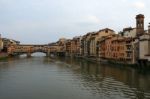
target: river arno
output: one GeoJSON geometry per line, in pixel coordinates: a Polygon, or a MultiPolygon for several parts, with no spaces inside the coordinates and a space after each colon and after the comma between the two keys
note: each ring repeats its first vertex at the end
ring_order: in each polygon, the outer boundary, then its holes
{"type": "Polygon", "coordinates": [[[55,59],[47,58],[43,56],[34,56],[30,58],[23,57],[10,59],[6,61],[0,62],[0,99],[150,99],[150,74],[146,73],[140,73],[136,70],[131,68],[125,68],[121,66],[120,67],[116,66],[101,65],[90,62],[84,60],[65,58],[55,59]]]}

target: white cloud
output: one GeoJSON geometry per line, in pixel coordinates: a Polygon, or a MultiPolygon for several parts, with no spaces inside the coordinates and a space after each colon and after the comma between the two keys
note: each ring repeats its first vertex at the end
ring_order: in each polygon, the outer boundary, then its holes
{"type": "Polygon", "coordinates": [[[127,0],[120,0],[123,2],[127,2],[127,0]]]}
{"type": "Polygon", "coordinates": [[[99,23],[100,21],[98,17],[93,15],[88,15],[86,18],[87,21],[91,23],[99,23]]]}
{"type": "Polygon", "coordinates": [[[135,7],[139,9],[141,9],[145,8],[145,3],[141,1],[136,1],[138,2],[134,2],[133,5],[135,7]]]}
{"type": "Polygon", "coordinates": [[[101,21],[100,20],[97,16],[93,15],[85,15],[87,16],[82,16],[78,22],[77,21],[77,25],[83,28],[83,27],[87,27],[85,28],[93,26],[100,24],[101,21]]]}
{"type": "MultiPolygon", "coordinates": [[[[0,20],[0,33],[3,33],[5,35],[13,35],[10,37],[15,37],[19,35],[21,41],[35,42],[37,38],[34,38],[35,34],[39,34],[35,36],[41,37],[41,35],[46,35],[46,37],[42,40],[46,39],[51,40],[57,40],[56,38],[60,37],[65,35],[63,34],[64,32],[66,37],[72,37],[72,36],[82,34],[90,31],[97,30],[100,28],[107,27],[114,28],[114,30],[118,30],[122,29],[124,25],[134,25],[134,21],[132,18],[138,13],[142,13],[146,15],[147,19],[150,14],[149,12],[150,6],[147,5],[150,4],[150,0],[41,0],[0,0],[0,11],[1,15],[0,20]],[[28,40],[28,35],[26,34],[30,34],[33,39],[32,40],[28,40]],[[121,13],[119,12],[127,12],[125,13],[119,14],[121,13]],[[118,25],[119,22],[122,25],[118,25]],[[98,9],[102,9],[103,10],[98,10],[98,9]],[[68,4],[68,6],[64,5],[68,4]],[[114,4],[114,6],[111,5],[114,4]],[[75,34],[78,33],[80,34],[75,34]]],[[[39,40],[38,37],[37,40],[39,40]]]]}

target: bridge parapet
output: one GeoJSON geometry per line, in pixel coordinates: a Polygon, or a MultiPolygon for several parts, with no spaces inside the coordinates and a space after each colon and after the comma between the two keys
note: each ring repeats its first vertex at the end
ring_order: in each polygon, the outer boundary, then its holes
{"type": "Polygon", "coordinates": [[[51,54],[60,54],[61,52],[61,54],[66,52],[62,49],[60,49],[62,48],[57,46],[56,48],[56,46],[50,47],[47,45],[12,45],[10,46],[9,46],[8,50],[8,54],[11,55],[17,55],[24,54],[31,55],[31,54],[36,52],[40,52],[44,53],[48,56],[51,54]]]}
{"type": "Polygon", "coordinates": [[[48,53],[48,46],[46,45],[12,45],[10,46],[9,46],[8,50],[8,54],[13,54],[11,55],[16,54],[20,54],[25,53],[29,54],[30,53],[31,54],[35,52],[39,52],[48,53]]]}

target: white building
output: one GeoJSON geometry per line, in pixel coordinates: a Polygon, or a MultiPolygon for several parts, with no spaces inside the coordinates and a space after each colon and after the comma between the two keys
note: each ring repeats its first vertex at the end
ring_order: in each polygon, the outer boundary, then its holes
{"type": "Polygon", "coordinates": [[[135,38],[137,34],[136,35],[137,31],[136,33],[136,28],[132,28],[131,27],[127,28],[124,28],[122,33],[123,33],[124,38],[125,37],[128,37],[135,38]]]}
{"type": "Polygon", "coordinates": [[[146,60],[150,61],[150,27],[149,25],[148,33],[145,33],[139,37],[139,53],[140,51],[139,58],[142,60],[146,60]]]}

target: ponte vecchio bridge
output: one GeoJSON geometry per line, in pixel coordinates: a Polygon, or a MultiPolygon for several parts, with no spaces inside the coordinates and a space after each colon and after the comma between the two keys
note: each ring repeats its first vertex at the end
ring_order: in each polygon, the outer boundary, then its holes
{"type": "Polygon", "coordinates": [[[30,57],[32,53],[39,52],[45,53],[47,55],[45,56],[50,56],[51,53],[54,53],[49,51],[51,50],[50,49],[48,45],[39,45],[25,44],[27,45],[23,44],[22,45],[18,44],[20,45],[11,45],[8,49],[8,54],[10,55],[14,55],[12,56],[18,55],[27,54],[28,57],[30,57]]]}

